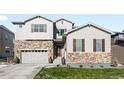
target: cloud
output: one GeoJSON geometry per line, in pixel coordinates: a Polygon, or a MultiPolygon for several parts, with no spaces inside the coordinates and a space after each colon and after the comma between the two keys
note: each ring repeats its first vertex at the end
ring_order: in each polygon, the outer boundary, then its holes
{"type": "Polygon", "coordinates": [[[3,15],[0,15],[0,21],[3,21],[1,22],[8,20],[8,17],[3,15]]]}

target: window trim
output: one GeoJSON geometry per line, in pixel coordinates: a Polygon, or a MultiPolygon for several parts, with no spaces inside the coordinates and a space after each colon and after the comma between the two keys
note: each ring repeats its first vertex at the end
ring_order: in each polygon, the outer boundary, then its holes
{"type": "Polygon", "coordinates": [[[105,52],[105,39],[102,39],[102,52],[105,52]]]}
{"type": "Polygon", "coordinates": [[[22,24],[21,25],[20,23],[19,28],[22,28],[22,24]]]}
{"type": "Polygon", "coordinates": [[[73,52],[76,52],[76,39],[73,39],[73,52]]]}
{"type": "Polygon", "coordinates": [[[82,39],[82,52],[85,52],[85,39],[82,39]]]}

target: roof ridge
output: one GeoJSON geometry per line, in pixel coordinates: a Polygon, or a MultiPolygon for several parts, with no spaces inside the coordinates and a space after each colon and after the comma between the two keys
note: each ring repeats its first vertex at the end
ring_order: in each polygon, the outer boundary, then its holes
{"type": "Polygon", "coordinates": [[[86,22],[88,23],[84,23],[84,24],[79,26],[75,28],[70,30],[66,33],[64,34],[68,34],[74,31],[84,27],[88,25],[91,25],[103,30],[108,33],[111,34],[112,34],[112,31],[109,30],[96,24],[93,22],[86,22]]]}
{"type": "Polygon", "coordinates": [[[1,28],[13,34],[15,34],[13,32],[3,25],[0,25],[1,28]]]}
{"type": "Polygon", "coordinates": [[[29,18],[25,19],[22,21],[16,21],[11,23],[16,24],[24,24],[29,21],[34,19],[40,17],[51,22],[53,22],[53,21],[44,17],[40,15],[36,15],[34,16],[33,16],[29,18]]]}
{"type": "Polygon", "coordinates": [[[73,25],[75,24],[71,21],[64,18],[61,18],[57,20],[56,19],[55,23],[60,21],[63,20],[67,21],[68,22],[73,24],[73,25]]]}

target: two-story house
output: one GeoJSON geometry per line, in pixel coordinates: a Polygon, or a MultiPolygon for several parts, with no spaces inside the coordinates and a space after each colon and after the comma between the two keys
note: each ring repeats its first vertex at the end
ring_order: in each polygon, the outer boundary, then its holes
{"type": "Polygon", "coordinates": [[[15,57],[18,57],[21,61],[23,63],[45,63],[45,64],[49,63],[49,59],[52,58],[54,59],[58,57],[64,57],[66,61],[66,63],[86,63],[90,62],[95,63],[110,63],[111,61],[111,35],[110,31],[93,23],[88,23],[81,26],[75,28],[73,23],[72,22],[65,19],[60,19],[54,22],[48,19],[41,16],[36,16],[31,18],[30,18],[23,21],[13,22],[14,25],[16,25],[15,42],[15,57]]]}
{"type": "Polygon", "coordinates": [[[0,25],[0,58],[2,58],[13,57],[14,55],[14,40],[15,36],[14,33],[9,30],[9,29],[2,25],[0,25]]]}

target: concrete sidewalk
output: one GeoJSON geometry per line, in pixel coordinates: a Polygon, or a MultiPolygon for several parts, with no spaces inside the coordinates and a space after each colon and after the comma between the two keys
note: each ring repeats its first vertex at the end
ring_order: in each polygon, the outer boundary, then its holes
{"type": "Polygon", "coordinates": [[[6,67],[0,68],[0,79],[33,79],[33,78],[38,71],[42,68],[42,64],[17,64],[15,65],[11,65],[6,67]]]}

